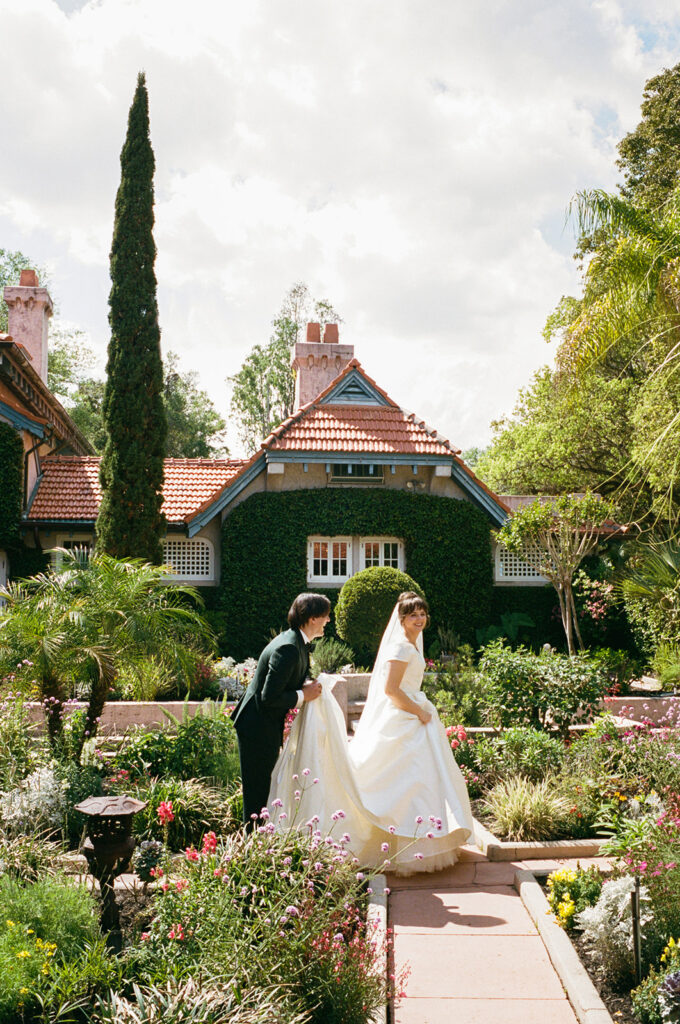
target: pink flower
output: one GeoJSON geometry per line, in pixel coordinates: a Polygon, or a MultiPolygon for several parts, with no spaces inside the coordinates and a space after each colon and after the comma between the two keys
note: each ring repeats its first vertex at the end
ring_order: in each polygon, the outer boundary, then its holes
{"type": "Polygon", "coordinates": [[[415,820],[416,825],[419,825],[423,823],[423,819],[421,815],[416,815],[415,820]]]}
{"type": "Polygon", "coordinates": [[[194,862],[199,861],[199,853],[192,847],[190,848],[186,848],[185,853],[187,860],[194,862]]]}
{"type": "Polygon", "coordinates": [[[381,851],[385,853],[389,851],[389,844],[386,842],[381,844],[381,851]]]}
{"type": "Polygon", "coordinates": [[[459,741],[457,739],[453,738],[451,741],[451,747],[454,751],[459,745],[459,741]]]}
{"type": "Polygon", "coordinates": [[[215,853],[217,845],[217,837],[213,830],[203,835],[203,840],[202,851],[204,855],[207,855],[215,853]]]}
{"type": "Polygon", "coordinates": [[[143,941],[148,941],[150,938],[150,933],[148,932],[142,932],[140,937],[142,942],[143,941]]]}
{"type": "Polygon", "coordinates": [[[189,885],[189,881],[183,878],[177,880],[175,884],[177,891],[181,893],[187,889],[189,885]]]}
{"type": "Polygon", "coordinates": [[[161,801],[158,806],[157,813],[159,820],[162,825],[167,825],[174,821],[173,805],[171,801],[161,801]]]}

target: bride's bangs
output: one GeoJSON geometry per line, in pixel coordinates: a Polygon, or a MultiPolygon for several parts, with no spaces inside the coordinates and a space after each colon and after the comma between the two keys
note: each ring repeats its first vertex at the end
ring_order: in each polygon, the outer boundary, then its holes
{"type": "Polygon", "coordinates": [[[417,610],[423,610],[427,616],[429,625],[429,608],[426,601],[418,595],[399,600],[399,615],[401,619],[411,614],[417,610]]]}

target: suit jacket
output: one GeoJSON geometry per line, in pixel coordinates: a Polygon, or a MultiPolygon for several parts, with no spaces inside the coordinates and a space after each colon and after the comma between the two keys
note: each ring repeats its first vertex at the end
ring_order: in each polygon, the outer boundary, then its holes
{"type": "Polygon", "coordinates": [[[237,704],[231,715],[238,735],[260,734],[263,741],[281,744],[286,713],[297,704],[297,691],[301,689],[309,670],[309,655],[299,630],[290,629],[281,633],[267,645],[260,656],[256,669],[246,691],[237,704]]]}

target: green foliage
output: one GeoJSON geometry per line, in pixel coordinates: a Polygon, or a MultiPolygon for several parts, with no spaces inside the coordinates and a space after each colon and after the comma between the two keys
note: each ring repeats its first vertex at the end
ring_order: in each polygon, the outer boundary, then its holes
{"type": "Polygon", "coordinates": [[[165,569],[138,561],[126,562],[101,554],[93,556],[86,565],[63,551],[63,567],[11,586],[4,593],[6,603],[0,614],[0,668],[10,672],[22,661],[16,680],[32,688],[38,686],[40,697],[48,699],[47,716],[50,738],[58,754],[61,741],[63,705],[66,689],[73,684],[85,690],[89,699],[82,733],[73,753],[78,760],[85,739],[94,737],[108,693],[118,670],[151,655],[165,663],[180,678],[193,675],[197,659],[212,645],[212,633],[194,607],[201,600],[194,589],[170,583],[165,569]]]}
{"type": "Polygon", "coordinates": [[[138,839],[165,841],[164,827],[158,820],[158,807],[162,801],[172,803],[174,820],[169,824],[167,842],[170,849],[174,851],[183,850],[187,847],[199,845],[204,834],[209,831],[222,832],[230,819],[224,791],[199,780],[167,777],[162,779],[146,778],[138,779],[132,788],[129,782],[125,782],[119,787],[122,792],[132,792],[138,799],[148,801],[147,806],[135,816],[133,830],[138,839]]]}
{"type": "Polygon", "coordinates": [[[352,665],[354,661],[354,652],[348,645],[332,637],[326,637],[317,642],[312,652],[311,659],[314,679],[321,673],[337,673],[346,665],[352,665]]]}
{"type": "Polygon", "coordinates": [[[640,620],[640,627],[654,647],[661,645],[672,647],[680,643],[680,544],[676,538],[641,545],[634,549],[625,567],[618,575],[617,585],[625,600],[640,620]]]}
{"type": "Polygon", "coordinates": [[[499,783],[489,791],[482,804],[483,812],[489,818],[494,834],[504,839],[522,842],[547,840],[561,836],[569,810],[566,798],[556,791],[552,779],[545,779],[538,782],[532,782],[522,776],[514,776],[499,783]]]}
{"type": "Polygon", "coordinates": [[[23,446],[19,432],[9,424],[0,422],[0,548],[13,548],[19,540],[19,525],[21,517],[23,500],[23,446]]]}
{"type": "Polygon", "coordinates": [[[485,681],[473,666],[472,649],[464,645],[458,651],[453,661],[434,665],[424,676],[423,689],[427,696],[436,706],[444,727],[461,725],[468,726],[479,726],[483,724],[482,710],[487,704],[483,692],[485,681]]]}
{"type": "Polygon", "coordinates": [[[5,833],[0,835],[0,877],[7,875],[24,882],[33,882],[58,873],[60,866],[60,859],[64,852],[64,846],[59,842],[49,841],[42,835],[31,834],[11,836],[5,833]]]}
{"type": "Polygon", "coordinates": [[[107,374],[103,408],[107,439],[100,469],[102,497],[96,528],[98,549],[112,556],[144,559],[159,565],[162,561],[161,538],[164,528],[162,506],[163,461],[166,449],[167,423],[162,397],[163,380],[156,294],[153,195],[154,158],[149,136],[148,98],[144,75],[140,73],[128,121],[127,137],[121,153],[121,181],[116,198],[115,218],[110,263],[112,286],[109,299],[111,336],[108,353],[107,374]]]}
{"type": "Polygon", "coordinates": [[[56,771],[57,776],[65,785],[67,803],[64,827],[67,837],[72,846],[77,846],[83,836],[87,821],[87,817],[73,807],[91,796],[99,796],[102,792],[102,778],[98,769],[89,765],[82,766],[71,760],[67,760],[58,764],[56,771]]]}
{"type": "Polygon", "coordinates": [[[39,762],[38,753],[32,742],[34,729],[29,720],[21,694],[8,694],[0,703],[0,792],[13,788],[16,783],[31,773],[39,762]]]}
{"type": "Polygon", "coordinates": [[[494,440],[480,458],[474,472],[498,493],[525,494],[554,494],[595,489],[606,495],[613,493],[625,479],[633,428],[631,418],[639,388],[638,382],[625,375],[605,376],[593,372],[583,375],[576,381],[571,373],[544,367],[538,370],[527,387],[520,390],[512,415],[493,422],[494,440]]]}
{"type": "Polygon", "coordinates": [[[557,595],[569,653],[574,651],[573,637],[575,632],[580,648],[584,647],[579,629],[573,589],[574,576],[584,559],[595,552],[600,543],[599,532],[602,525],[614,516],[613,506],[590,493],[583,495],[563,495],[546,501],[536,500],[530,504],[519,507],[496,534],[497,542],[521,557],[527,550],[534,553],[538,570],[552,583],[557,595]]]}
{"type": "Polygon", "coordinates": [[[464,643],[474,640],[474,630],[488,622],[493,586],[488,518],[471,503],[431,495],[359,488],[255,494],[234,509],[224,521],[222,545],[222,581],[221,604],[227,626],[221,641],[225,650],[238,660],[259,653],[268,640],[271,628],[278,632],[285,624],[287,611],[297,593],[307,590],[307,538],[311,535],[383,535],[403,537],[408,571],[427,594],[433,628],[442,621],[454,628],[464,643]]]}
{"type": "Polygon", "coordinates": [[[51,978],[62,964],[79,958],[84,943],[97,941],[100,933],[94,897],[83,887],[78,887],[71,882],[47,878],[27,885],[5,875],[0,881],[0,1023],[12,1024],[20,1018],[21,1007],[35,1006],[35,994],[49,990],[51,978]]]}
{"type": "Polygon", "coordinates": [[[530,616],[523,612],[517,611],[501,614],[500,625],[491,625],[476,631],[477,643],[482,646],[492,641],[504,638],[512,644],[520,640],[524,641],[523,630],[533,630],[536,624],[530,616]]]}
{"type": "Polygon", "coordinates": [[[274,330],[266,346],[255,345],[236,374],[226,379],[232,386],[231,414],[239,427],[240,437],[248,453],[254,452],[264,438],[293,412],[295,389],[295,379],[291,366],[291,354],[307,322],[343,322],[341,318],[327,300],[313,300],[306,285],[300,282],[292,286],[285,297],[281,309],[272,322],[274,330]]]}
{"type": "Polygon", "coordinates": [[[653,210],[662,206],[676,188],[680,166],[680,65],[676,65],[649,79],[645,84],[639,125],[619,142],[617,166],[624,174],[624,181],[620,190],[623,195],[640,206],[653,210]]]}
{"type": "Polygon", "coordinates": [[[607,679],[600,665],[592,662],[588,655],[567,656],[551,653],[536,655],[522,647],[513,650],[497,640],[482,650],[478,668],[488,681],[486,713],[495,724],[505,727],[521,724],[543,729],[554,727],[566,735],[569,727],[576,719],[590,715],[597,706],[607,688],[607,679]]]}
{"type": "Polygon", "coordinates": [[[115,757],[114,768],[119,771],[123,769],[135,776],[151,776],[156,777],[173,776],[181,779],[202,778],[214,779],[228,786],[238,778],[239,770],[238,751],[234,727],[224,708],[217,704],[211,710],[204,706],[193,716],[188,715],[178,724],[176,734],[163,729],[157,732],[144,731],[127,740],[115,757]]]}
{"type": "Polygon", "coordinates": [[[671,1018],[663,1016],[662,1008],[659,1001],[660,990],[666,978],[670,975],[680,971],[680,941],[670,937],[661,955],[658,966],[651,969],[648,975],[638,987],[631,992],[633,1010],[640,1024],[662,1024],[671,1018]]]}
{"type": "Polygon", "coordinates": [[[165,359],[163,395],[168,428],[166,457],[183,458],[211,458],[228,456],[229,452],[224,443],[226,424],[204,390],[200,388],[198,374],[194,371],[179,373],[177,355],[170,351],[165,359]]]}
{"type": "Polygon", "coordinates": [[[131,863],[131,868],[142,882],[150,882],[154,877],[153,871],[160,865],[163,858],[163,844],[156,840],[145,840],[138,845],[133,855],[131,863]]]}
{"type": "Polygon", "coordinates": [[[492,603],[489,621],[493,623],[500,622],[503,614],[518,612],[528,615],[536,624],[530,640],[522,638],[522,642],[533,649],[539,649],[546,643],[558,649],[565,649],[566,640],[561,623],[556,595],[552,586],[547,584],[542,586],[494,586],[492,594],[492,603]]]}
{"type": "Polygon", "coordinates": [[[593,906],[598,900],[602,890],[603,878],[598,868],[593,866],[584,869],[579,866],[576,870],[565,868],[554,871],[548,876],[548,901],[550,908],[560,924],[569,931],[573,926],[575,915],[589,906],[593,906]]]}
{"type": "Polygon", "coordinates": [[[208,977],[218,963],[222,978],[232,978],[235,990],[283,984],[291,1006],[307,1009],[309,1024],[364,1024],[389,999],[388,982],[380,968],[380,957],[365,926],[366,897],[363,876],[338,853],[340,843],[316,843],[306,830],[258,834],[252,836],[236,835],[224,844],[206,842],[195,860],[185,862],[181,881],[157,895],[156,915],[138,959],[129,961],[129,971],[143,984],[164,985],[169,977],[208,977]]]}
{"type": "Polygon", "coordinates": [[[424,597],[421,587],[407,574],[391,567],[372,567],[359,572],[348,579],[342,587],[335,610],[336,627],[340,636],[351,645],[361,659],[365,659],[372,662],[375,657],[381,638],[400,594],[406,591],[413,591],[424,597]]]}

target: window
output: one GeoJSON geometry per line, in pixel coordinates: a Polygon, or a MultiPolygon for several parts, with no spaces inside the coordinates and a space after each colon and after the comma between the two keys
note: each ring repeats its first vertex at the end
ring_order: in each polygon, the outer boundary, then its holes
{"type": "Polygon", "coordinates": [[[542,575],[537,567],[539,553],[537,549],[526,549],[521,557],[498,544],[496,548],[495,559],[495,583],[522,583],[526,585],[544,584],[549,581],[542,575]]]}
{"type": "Polygon", "coordinates": [[[329,586],[340,585],[356,572],[374,566],[386,566],[405,570],[405,564],[402,541],[393,537],[325,537],[317,536],[308,538],[308,559],[307,578],[308,584],[325,584],[329,586]]]}
{"type": "Polygon", "coordinates": [[[402,542],[395,538],[367,538],[361,540],[362,564],[361,568],[369,568],[375,566],[385,566],[403,569],[402,542]]]}
{"type": "Polygon", "coordinates": [[[355,482],[364,484],[371,483],[382,483],[384,480],[384,469],[382,465],[366,464],[331,464],[331,477],[332,481],[347,483],[355,482]]]}
{"type": "Polygon", "coordinates": [[[352,538],[348,537],[325,538],[321,537],[313,537],[308,539],[308,581],[319,583],[339,583],[343,582],[352,575],[352,538]]]}
{"type": "Polygon", "coordinates": [[[189,539],[181,536],[173,537],[168,535],[163,542],[163,562],[174,570],[173,576],[174,580],[212,580],[214,576],[214,564],[213,545],[207,539],[198,537],[189,539]]]}
{"type": "MultiPolygon", "coordinates": [[[[88,563],[94,547],[94,540],[91,534],[82,533],[57,536],[55,548],[66,550],[85,565],[88,563]]],[[[63,566],[63,558],[59,550],[52,552],[52,563],[56,571],[60,571],[63,566]]]]}

